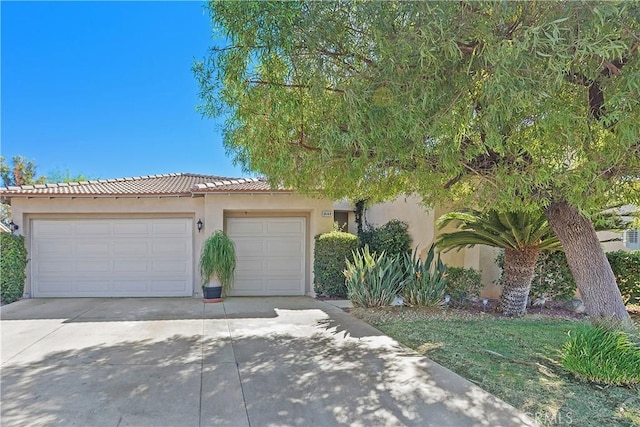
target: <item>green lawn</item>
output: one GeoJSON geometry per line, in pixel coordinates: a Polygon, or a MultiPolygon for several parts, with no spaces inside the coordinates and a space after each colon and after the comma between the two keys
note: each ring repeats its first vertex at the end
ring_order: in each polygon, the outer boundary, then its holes
{"type": "Polygon", "coordinates": [[[568,337],[568,333],[578,325],[579,321],[546,318],[541,316],[530,316],[520,319],[495,318],[491,316],[475,316],[462,312],[451,311],[447,313],[435,311],[420,312],[415,310],[386,308],[378,311],[359,309],[353,310],[353,314],[371,323],[385,333],[471,381],[535,418],[544,425],[605,426],[640,426],[640,390],[617,387],[602,387],[578,381],[561,367],[559,351],[568,337]]]}

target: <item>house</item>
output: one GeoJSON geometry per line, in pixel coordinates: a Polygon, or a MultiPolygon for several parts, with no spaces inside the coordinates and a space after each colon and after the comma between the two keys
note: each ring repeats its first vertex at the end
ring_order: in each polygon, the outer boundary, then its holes
{"type": "MultiPolygon", "coordinates": [[[[334,202],[328,199],[304,197],[286,189],[272,189],[265,180],[179,173],[70,183],[27,185],[0,189],[0,200],[12,204],[13,221],[19,226],[19,233],[25,236],[30,260],[24,295],[35,297],[140,297],[200,296],[202,282],[198,269],[198,258],[204,241],[214,230],[223,229],[236,244],[238,258],[235,283],[232,295],[243,296],[278,295],[313,295],[313,236],[331,230],[335,221],[345,223],[347,231],[356,233],[354,206],[347,202],[334,202]]],[[[366,213],[367,223],[380,226],[393,218],[408,222],[413,246],[427,251],[436,235],[435,219],[445,210],[424,208],[416,196],[401,196],[394,200],[368,207],[366,213]]],[[[500,292],[492,282],[500,274],[494,262],[495,251],[478,247],[442,254],[446,264],[482,269],[487,292],[492,295],[500,292]]]]}
{"type": "Polygon", "coordinates": [[[224,229],[237,246],[237,266],[233,295],[304,295],[312,292],[313,236],[333,228],[332,200],[305,197],[283,189],[271,189],[266,180],[222,177],[184,173],[89,181],[77,183],[30,185],[0,189],[2,201],[11,203],[13,219],[25,237],[30,260],[24,294],[36,297],[158,297],[201,295],[201,280],[198,270],[198,257],[204,240],[215,230],[224,229]]]}
{"type": "MultiPolygon", "coordinates": [[[[354,206],[348,202],[302,196],[286,189],[272,189],[264,179],[236,178],[182,173],[68,183],[18,186],[0,189],[0,201],[11,203],[14,223],[25,237],[30,260],[24,294],[35,297],[138,297],[201,296],[201,280],[198,269],[198,258],[204,240],[215,230],[223,229],[236,244],[238,259],[233,296],[286,295],[313,295],[313,251],[314,235],[332,230],[334,221],[345,225],[346,231],[356,233],[354,206]]],[[[366,222],[379,226],[394,218],[408,223],[413,247],[426,251],[440,231],[436,229],[435,220],[447,211],[442,208],[426,209],[416,196],[401,196],[393,200],[366,208],[366,222]]],[[[495,282],[501,273],[495,262],[498,250],[484,245],[441,254],[445,264],[482,270],[483,296],[497,298],[502,290],[495,282]]],[[[637,241],[637,234],[625,233],[625,241],[606,245],[605,250],[615,250],[637,241]]]]}

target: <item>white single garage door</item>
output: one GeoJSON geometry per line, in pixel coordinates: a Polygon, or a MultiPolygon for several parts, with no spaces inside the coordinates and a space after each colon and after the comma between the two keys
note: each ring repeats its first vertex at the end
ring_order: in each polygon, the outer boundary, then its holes
{"type": "Polygon", "coordinates": [[[272,218],[227,218],[227,234],[235,243],[237,259],[237,265],[232,295],[239,296],[286,295],[305,295],[305,245],[306,225],[305,218],[299,217],[276,217],[272,218]]]}
{"type": "Polygon", "coordinates": [[[32,221],[31,262],[32,296],[37,297],[138,297],[191,296],[193,291],[192,230],[192,218],[137,218],[133,219],[98,219],[52,220],[36,219],[32,221]]]}

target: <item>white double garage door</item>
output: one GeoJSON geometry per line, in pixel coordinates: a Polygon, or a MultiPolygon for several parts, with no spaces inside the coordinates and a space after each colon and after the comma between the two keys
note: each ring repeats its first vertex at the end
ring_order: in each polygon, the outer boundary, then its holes
{"type": "MultiPolygon", "coordinates": [[[[197,255],[193,242],[193,220],[189,218],[112,218],[108,219],[36,219],[32,220],[31,245],[31,292],[33,297],[150,297],[191,296],[199,283],[194,283],[194,270],[197,266],[197,255]]],[[[237,254],[237,268],[233,295],[303,295],[305,287],[305,254],[306,226],[304,217],[227,218],[227,233],[235,243],[237,254]]]]}

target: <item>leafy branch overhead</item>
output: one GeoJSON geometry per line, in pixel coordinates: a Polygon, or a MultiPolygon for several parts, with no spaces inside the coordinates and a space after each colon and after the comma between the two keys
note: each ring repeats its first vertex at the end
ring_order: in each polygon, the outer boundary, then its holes
{"type": "Polygon", "coordinates": [[[623,193],[630,201],[635,177],[640,176],[640,122],[639,8],[638,2],[497,2],[474,3],[456,2],[211,2],[210,7],[215,25],[226,44],[213,48],[209,56],[194,66],[201,88],[203,114],[212,116],[230,112],[225,131],[225,144],[243,166],[267,175],[273,182],[308,192],[321,190],[333,196],[385,198],[400,192],[414,191],[434,202],[454,196],[468,202],[512,207],[515,199],[524,206],[561,197],[586,208],[601,206],[603,198],[623,193]]]}
{"type": "Polygon", "coordinates": [[[614,204],[640,204],[640,1],[518,2],[500,0],[483,2],[449,1],[409,2],[246,2],[210,1],[214,40],[223,40],[201,61],[194,64],[203,103],[200,108],[204,116],[225,116],[224,140],[228,151],[246,168],[267,176],[272,183],[307,193],[374,202],[401,194],[418,194],[427,205],[456,202],[481,209],[489,207],[499,212],[534,212],[541,209],[564,249],[589,314],[629,320],[613,275],[588,216],[614,204]]]}

